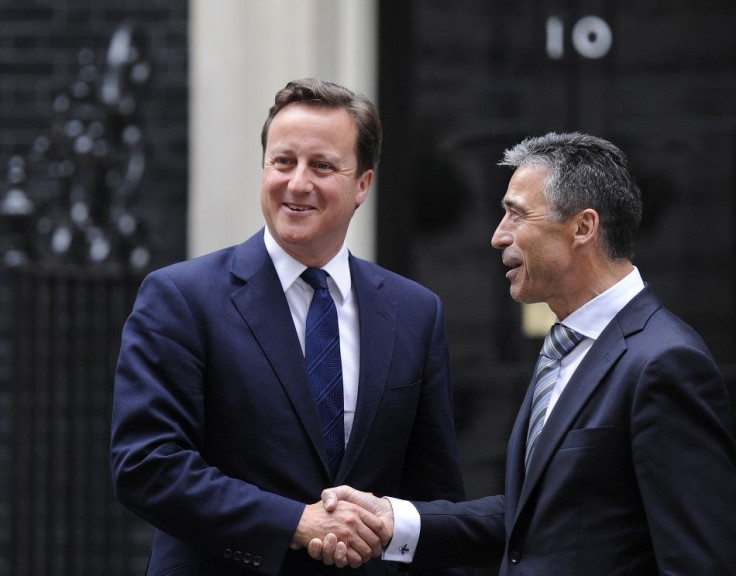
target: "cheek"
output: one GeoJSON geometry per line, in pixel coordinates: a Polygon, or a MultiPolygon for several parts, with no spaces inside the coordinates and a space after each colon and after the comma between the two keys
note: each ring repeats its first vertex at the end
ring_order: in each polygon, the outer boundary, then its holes
{"type": "Polygon", "coordinates": [[[264,211],[267,210],[272,200],[272,196],[269,188],[265,179],[262,183],[261,189],[260,198],[261,207],[264,211]]]}
{"type": "Polygon", "coordinates": [[[264,177],[261,187],[260,198],[261,210],[266,215],[276,213],[281,203],[281,195],[278,193],[279,187],[274,185],[273,179],[264,177]]]}
{"type": "Polygon", "coordinates": [[[536,249],[527,251],[524,260],[526,277],[541,279],[552,275],[558,269],[562,262],[562,254],[554,243],[545,242],[544,238],[535,243],[536,249]]]}
{"type": "Polygon", "coordinates": [[[263,168],[262,181],[262,189],[270,189],[282,186],[289,181],[289,175],[271,166],[267,166],[263,168]]]}
{"type": "Polygon", "coordinates": [[[355,196],[351,190],[341,189],[323,188],[321,196],[326,210],[337,215],[344,213],[355,206],[355,196]]]}

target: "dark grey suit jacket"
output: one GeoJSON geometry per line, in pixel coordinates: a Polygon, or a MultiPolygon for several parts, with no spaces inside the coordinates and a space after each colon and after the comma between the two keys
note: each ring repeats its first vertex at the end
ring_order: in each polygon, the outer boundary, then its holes
{"type": "Polygon", "coordinates": [[[531,402],[531,387],[522,405],[508,445],[505,497],[491,497],[463,504],[437,503],[416,504],[423,520],[415,565],[501,564],[501,575],[574,576],[726,575],[736,573],[736,453],[729,396],[713,359],[698,334],[670,312],[666,310],[647,287],[610,322],[574,373],[542,431],[528,473],[524,473],[524,449],[531,402]]]}

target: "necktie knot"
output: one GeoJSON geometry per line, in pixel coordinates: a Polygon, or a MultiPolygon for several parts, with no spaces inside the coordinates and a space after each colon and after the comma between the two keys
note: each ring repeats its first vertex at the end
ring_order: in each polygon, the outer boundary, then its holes
{"type": "Polygon", "coordinates": [[[566,356],[585,336],[560,323],[555,323],[545,338],[542,348],[541,354],[549,358],[556,360],[560,360],[566,356]]]}
{"type": "Polygon", "coordinates": [[[307,268],[302,272],[301,276],[315,291],[319,289],[328,289],[327,280],[327,274],[324,270],[317,268],[307,268]]]}

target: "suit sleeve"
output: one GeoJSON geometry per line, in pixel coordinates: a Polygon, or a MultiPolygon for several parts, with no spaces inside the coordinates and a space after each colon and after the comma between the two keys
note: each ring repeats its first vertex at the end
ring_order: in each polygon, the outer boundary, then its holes
{"type": "Polygon", "coordinates": [[[259,551],[262,572],[273,574],[278,572],[304,508],[303,504],[259,489],[253,485],[228,476],[208,463],[203,456],[204,430],[204,377],[206,351],[186,301],[172,280],[165,273],[154,272],[143,282],[133,310],[124,327],[115,383],[112,419],[111,460],[114,489],[121,502],[152,525],[183,541],[196,542],[215,557],[223,557],[227,549],[259,551]]]}
{"type": "Polygon", "coordinates": [[[419,568],[437,568],[459,566],[491,567],[500,564],[505,545],[504,510],[504,496],[491,496],[468,502],[454,503],[445,501],[421,502],[414,503],[421,517],[421,530],[413,565],[419,568]]]}
{"type": "Polygon", "coordinates": [[[687,345],[678,347],[650,360],[640,375],[633,404],[632,425],[632,456],[660,573],[676,575],[697,574],[736,574],[736,451],[731,430],[729,396],[713,360],[702,346],[687,345]]]}

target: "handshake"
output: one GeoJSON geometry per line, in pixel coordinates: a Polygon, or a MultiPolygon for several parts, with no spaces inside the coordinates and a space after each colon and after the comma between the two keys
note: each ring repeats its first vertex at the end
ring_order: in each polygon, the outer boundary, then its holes
{"type": "Polygon", "coordinates": [[[292,549],[306,548],[311,557],[328,565],[359,567],[373,557],[380,557],[384,547],[388,544],[393,536],[394,522],[392,504],[386,499],[375,497],[370,493],[362,492],[348,486],[324,489],[321,501],[306,506],[296,530],[291,546],[292,549]]]}

